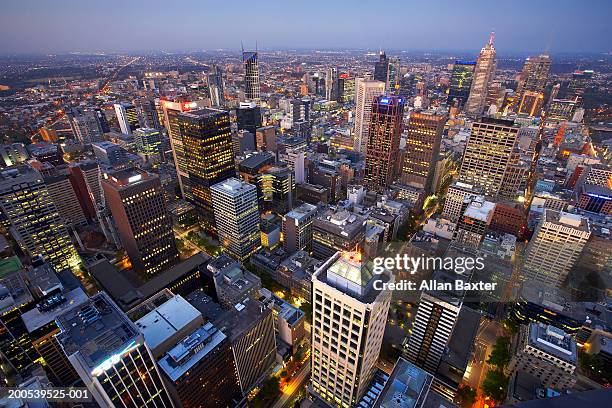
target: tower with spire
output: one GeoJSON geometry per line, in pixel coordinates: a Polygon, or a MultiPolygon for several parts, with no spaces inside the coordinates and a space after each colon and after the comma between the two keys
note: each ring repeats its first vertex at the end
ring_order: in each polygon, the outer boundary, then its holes
{"type": "Polygon", "coordinates": [[[469,116],[475,117],[480,116],[483,112],[485,107],[485,103],[490,84],[494,77],[496,66],[496,51],[494,45],[494,32],[491,32],[488,43],[482,48],[478,57],[468,98],[465,107],[465,113],[469,116]]]}

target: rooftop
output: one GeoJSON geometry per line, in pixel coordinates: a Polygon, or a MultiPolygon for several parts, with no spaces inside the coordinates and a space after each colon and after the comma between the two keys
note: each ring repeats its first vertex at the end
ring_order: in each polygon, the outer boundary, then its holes
{"type": "Polygon", "coordinates": [[[215,327],[212,323],[209,322],[197,329],[167,352],[158,362],[159,366],[172,381],[176,381],[182,377],[192,367],[220,344],[227,336],[215,327]]]}
{"type": "Polygon", "coordinates": [[[464,213],[464,216],[468,217],[485,222],[489,222],[492,218],[495,207],[495,203],[488,201],[480,200],[476,198],[469,204],[464,213]]]}
{"type": "Polygon", "coordinates": [[[111,356],[123,351],[131,345],[139,335],[137,328],[119,309],[106,293],[100,292],[78,307],[71,309],[59,316],[56,321],[61,330],[58,338],[68,356],[78,353],[89,368],[94,369],[111,356]]]}
{"type": "Polygon", "coordinates": [[[432,375],[402,358],[399,358],[396,363],[379,397],[374,406],[378,408],[409,408],[420,407],[427,396],[433,379],[432,375]]]}
{"type": "Polygon", "coordinates": [[[214,185],[211,188],[212,191],[217,191],[226,195],[230,196],[235,197],[246,192],[251,191],[257,189],[254,185],[244,182],[236,178],[231,178],[214,185]]]}
{"type": "Polygon", "coordinates": [[[314,205],[308,203],[304,203],[285,214],[286,215],[283,217],[292,218],[297,220],[301,220],[309,214],[316,213],[317,207],[314,205]]]}
{"type": "Polygon", "coordinates": [[[68,292],[61,294],[57,294],[46,300],[48,301],[39,303],[36,307],[22,314],[22,319],[29,333],[33,332],[39,328],[46,325],[61,315],[85,303],[88,299],[87,294],[80,288],[76,288],[68,292]]]}
{"type": "Polygon", "coordinates": [[[187,301],[179,295],[175,296],[159,306],[135,322],[136,325],[144,335],[147,345],[153,350],[172,337],[194,321],[203,322],[200,312],[187,301]]]}
{"type": "Polygon", "coordinates": [[[540,323],[531,323],[529,326],[529,332],[528,343],[532,346],[556,357],[575,364],[577,360],[576,341],[562,330],[551,325],[547,325],[540,323]]]}
{"type": "Polygon", "coordinates": [[[375,281],[380,280],[387,283],[391,278],[388,273],[374,274],[372,261],[362,261],[361,254],[354,252],[337,252],[316,271],[313,277],[364,303],[373,303],[381,290],[375,290],[373,285],[375,281]]]}
{"type": "Polygon", "coordinates": [[[565,212],[548,209],[545,212],[545,218],[546,222],[549,222],[562,225],[576,229],[581,230],[579,231],[589,232],[590,228],[588,218],[575,214],[565,212]]]}

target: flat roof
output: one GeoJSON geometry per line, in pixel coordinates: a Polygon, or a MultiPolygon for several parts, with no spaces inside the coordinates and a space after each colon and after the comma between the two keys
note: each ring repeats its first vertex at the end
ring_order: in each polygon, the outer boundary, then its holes
{"type": "Polygon", "coordinates": [[[61,294],[66,300],[51,309],[46,311],[42,311],[37,307],[34,308],[22,314],[22,319],[29,333],[33,332],[39,328],[46,325],[61,315],[85,303],[88,299],[87,294],[80,288],[76,288],[68,292],[61,294]]]}
{"type": "Polygon", "coordinates": [[[57,336],[65,351],[68,356],[78,353],[89,368],[93,369],[109,357],[123,350],[133,342],[139,335],[137,328],[117,306],[106,293],[100,292],[78,307],[74,308],[59,316],[56,321],[62,332],[57,336]]]}
{"type": "Polygon", "coordinates": [[[528,341],[531,346],[546,352],[568,362],[576,364],[577,358],[576,343],[574,339],[562,330],[551,325],[547,325],[540,323],[530,323],[529,328],[529,334],[528,341]]]}
{"type": "Polygon", "coordinates": [[[433,380],[433,376],[415,365],[400,357],[395,364],[388,380],[374,406],[377,408],[409,408],[420,407],[427,395],[430,387],[433,380]]]}
{"type": "Polygon", "coordinates": [[[176,295],[162,304],[135,322],[136,326],[140,329],[144,336],[148,346],[152,349],[158,348],[158,346],[195,320],[201,319],[201,313],[180,295],[176,295]]]}
{"type": "Polygon", "coordinates": [[[172,381],[176,381],[180,378],[198,362],[219,345],[227,336],[215,327],[212,323],[208,322],[196,330],[167,352],[158,362],[159,366],[172,381]]]}

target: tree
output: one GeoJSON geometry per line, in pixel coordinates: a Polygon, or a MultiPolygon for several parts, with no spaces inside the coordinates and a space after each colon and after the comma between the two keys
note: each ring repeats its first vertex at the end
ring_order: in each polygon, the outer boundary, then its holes
{"type": "Polygon", "coordinates": [[[463,384],[459,387],[458,391],[458,395],[462,403],[468,404],[471,405],[476,401],[477,394],[476,390],[468,385],[463,384]]]}
{"type": "Polygon", "coordinates": [[[487,361],[487,363],[495,366],[501,370],[509,363],[510,359],[510,338],[505,336],[497,338],[496,342],[493,347],[493,349],[487,361]]]}
{"type": "Polygon", "coordinates": [[[506,397],[507,393],[507,387],[509,379],[503,372],[501,369],[497,368],[497,369],[490,370],[488,371],[482,384],[482,389],[485,395],[491,398],[495,401],[500,403],[504,401],[506,397]]]}

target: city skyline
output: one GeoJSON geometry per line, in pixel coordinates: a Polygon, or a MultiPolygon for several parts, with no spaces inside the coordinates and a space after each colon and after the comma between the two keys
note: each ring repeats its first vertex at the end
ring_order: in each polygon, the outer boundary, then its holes
{"type": "Polygon", "coordinates": [[[306,5],[281,3],[275,0],[260,4],[243,4],[240,13],[231,8],[219,8],[208,2],[186,3],[180,8],[169,9],[166,3],[156,2],[119,4],[105,3],[67,2],[61,5],[35,1],[10,2],[5,4],[0,26],[0,54],[59,54],[76,52],[87,53],[103,52],[112,53],[163,51],[170,52],[191,52],[203,50],[238,50],[242,41],[245,48],[276,49],[368,49],[463,51],[480,48],[491,30],[496,32],[496,46],[501,53],[522,52],[556,53],[577,52],[610,52],[608,40],[612,32],[607,21],[612,5],[604,1],[590,2],[588,9],[570,1],[516,2],[502,13],[481,0],[460,8],[447,1],[438,1],[434,4],[395,2],[387,5],[386,10],[398,10],[382,17],[380,13],[363,13],[370,7],[375,11],[375,3],[357,7],[352,2],[340,1],[326,3],[317,0],[306,5]],[[377,30],[363,30],[363,27],[377,27],[377,30]],[[254,33],[254,21],[258,27],[254,33]]]}

